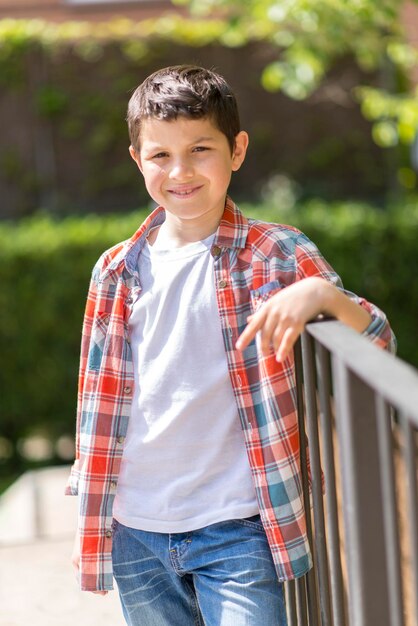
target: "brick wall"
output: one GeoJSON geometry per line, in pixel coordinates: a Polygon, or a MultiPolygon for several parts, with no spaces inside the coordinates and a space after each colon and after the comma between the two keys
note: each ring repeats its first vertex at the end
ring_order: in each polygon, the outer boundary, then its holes
{"type": "Polygon", "coordinates": [[[38,18],[59,22],[70,20],[78,20],[101,21],[120,15],[135,20],[144,19],[158,15],[166,11],[179,12],[179,9],[174,7],[170,0],[137,0],[127,1],[113,0],[102,2],[83,0],[0,0],[0,19],[5,18],[29,19],[38,18]]]}
{"type": "Polygon", "coordinates": [[[304,102],[293,101],[281,94],[268,93],[260,86],[260,76],[263,68],[278,52],[261,43],[241,48],[227,48],[217,45],[194,48],[159,43],[146,64],[130,63],[117,47],[106,49],[101,57],[94,62],[84,61],[70,52],[48,60],[31,52],[25,61],[23,81],[15,88],[3,90],[0,106],[2,129],[0,136],[0,217],[19,217],[42,207],[60,212],[128,209],[149,202],[142,180],[128,153],[128,135],[124,120],[129,93],[151,72],[166,65],[191,62],[218,69],[231,84],[239,99],[242,125],[250,134],[250,147],[245,167],[234,176],[231,191],[237,199],[256,199],[268,181],[281,173],[295,180],[304,191],[320,195],[362,197],[382,193],[387,186],[386,155],[372,143],[370,127],[349,95],[352,89],[361,79],[358,68],[348,61],[337,66],[311,98],[304,102]],[[63,94],[66,98],[65,108],[59,114],[45,115],[39,109],[40,93],[43,98],[63,94]]]}

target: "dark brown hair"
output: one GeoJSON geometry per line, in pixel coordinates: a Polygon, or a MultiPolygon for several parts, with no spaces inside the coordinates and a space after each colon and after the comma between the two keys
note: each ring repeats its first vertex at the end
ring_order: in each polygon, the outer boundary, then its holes
{"type": "Polygon", "coordinates": [[[133,94],[128,105],[127,118],[130,140],[133,147],[138,152],[140,148],[140,137],[141,125],[144,119],[151,118],[170,121],[176,119],[180,116],[191,119],[209,118],[219,130],[226,136],[232,153],[235,146],[235,137],[240,131],[240,122],[236,99],[230,87],[223,77],[213,71],[195,65],[178,65],[161,69],[146,78],[133,94]]]}

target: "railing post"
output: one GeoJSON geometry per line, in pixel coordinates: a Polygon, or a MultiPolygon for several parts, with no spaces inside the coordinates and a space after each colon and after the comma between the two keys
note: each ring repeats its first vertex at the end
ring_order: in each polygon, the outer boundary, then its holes
{"type": "Polygon", "coordinates": [[[323,501],[318,425],[317,404],[315,381],[315,364],[313,348],[314,339],[305,332],[302,336],[303,369],[306,411],[306,420],[309,443],[311,472],[312,478],[312,495],[315,531],[315,541],[314,550],[316,557],[317,570],[319,582],[319,591],[321,626],[332,626],[332,622],[330,606],[329,581],[323,501]]]}
{"type": "Polygon", "coordinates": [[[410,609],[414,612],[416,623],[418,619],[418,501],[417,478],[417,466],[416,431],[412,426],[407,415],[402,411],[400,415],[404,439],[403,448],[404,446],[405,465],[407,480],[408,507],[407,511],[410,540],[410,555],[413,580],[412,587],[415,606],[410,609]]]}
{"type": "Polygon", "coordinates": [[[337,492],[337,487],[333,438],[333,411],[331,405],[331,372],[329,354],[321,343],[316,342],[318,392],[320,409],[319,414],[320,429],[322,434],[323,448],[322,460],[325,479],[326,494],[327,532],[329,551],[330,590],[333,619],[334,626],[347,626],[347,618],[345,610],[345,590],[342,572],[341,549],[337,492]]]}
{"type": "Polygon", "coordinates": [[[300,626],[318,626],[319,615],[316,568],[315,567],[315,555],[313,547],[312,524],[310,512],[310,502],[306,454],[307,450],[307,443],[305,429],[303,387],[303,367],[301,347],[301,340],[299,339],[294,348],[295,360],[296,386],[301,461],[303,497],[306,514],[307,537],[311,548],[314,565],[304,578],[296,580],[296,598],[298,618],[300,626]]]}
{"type": "Polygon", "coordinates": [[[348,370],[341,360],[333,356],[333,367],[335,379],[336,421],[341,458],[343,497],[343,506],[349,589],[349,610],[350,626],[390,626],[390,616],[385,538],[379,466],[378,438],[374,397],[374,392],[356,376],[348,370]]]}

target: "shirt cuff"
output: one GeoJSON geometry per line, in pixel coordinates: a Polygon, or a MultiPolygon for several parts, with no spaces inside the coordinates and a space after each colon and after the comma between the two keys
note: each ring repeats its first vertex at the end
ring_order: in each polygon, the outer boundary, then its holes
{"type": "Polygon", "coordinates": [[[388,321],[384,313],[374,305],[362,299],[361,298],[359,304],[369,312],[372,319],[367,328],[363,331],[362,335],[369,339],[378,346],[387,350],[393,354],[396,354],[397,344],[396,339],[391,329],[388,321]]]}
{"type": "Polygon", "coordinates": [[[78,458],[74,463],[71,469],[70,475],[66,485],[65,491],[65,495],[78,495],[79,491],[79,479],[80,477],[79,462],[78,458]]]}

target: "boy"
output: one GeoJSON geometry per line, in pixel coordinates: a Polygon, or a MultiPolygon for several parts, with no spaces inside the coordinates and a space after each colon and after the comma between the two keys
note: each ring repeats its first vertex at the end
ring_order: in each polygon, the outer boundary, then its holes
{"type": "Polygon", "coordinates": [[[386,348],[393,338],[385,315],[373,305],[342,290],[338,277],[305,235],[293,228],[246,219],[227,195],[231,174],[242,166],[248,145],[248,134],[240,128],[236,99],[224,79],[214,72],[194,66],[174,66],[155,72],[136,89],[128,105],[130,153],[142,173],[149,194],[159,206],[130,239],[104,253],[93,272],[83,329],[79,392],[76,460],[67,492],[80,495],[79,529],[72,558],[84,589],[103,594],[112,588],[112,573],[116,579],[126,622],[131,626],[261,626],[283,626],[287,623],[281,582],[304,575],[311,566],[302,499],[292,346],[307,322],[322,312],[337,318],[386,348]]]}

